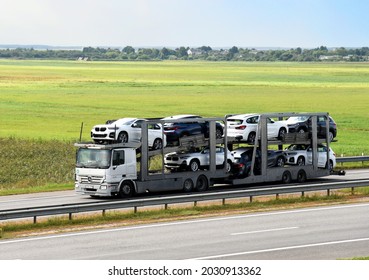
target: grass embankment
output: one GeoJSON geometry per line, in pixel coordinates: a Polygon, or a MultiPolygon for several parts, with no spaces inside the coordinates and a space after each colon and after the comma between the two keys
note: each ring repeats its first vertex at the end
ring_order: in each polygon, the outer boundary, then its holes
{"type": "Polygon", "coordinates": [[[12,138],[0,139],[0,195],[16,194],[68,189],[73,189],[73,181],[75,161],[75,149],[71,142],[65,142],[54,140],[23,140],[12,138]]]}

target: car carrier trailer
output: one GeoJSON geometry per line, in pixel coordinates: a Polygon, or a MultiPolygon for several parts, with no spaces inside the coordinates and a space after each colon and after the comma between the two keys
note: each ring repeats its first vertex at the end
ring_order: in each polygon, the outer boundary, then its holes
{"type": "MultiPolygon", "coordinates": [[[[270,114],[261,114],[258,126],[255,143],[244,143],[238,140],[227,137],[227,118],[207,118],[184,120],[182,122],[207,122],[209,126],[209,137],[199,136],[190,136],[180,139],[178,146],[170,147],[163,147],[158,150],[150,151],[148,144],[148,125],[154,121],[148,120],[142,124],[142,138],[140,142],[134,143],[121,143],[105,145],[90,143],[77,143],[74,145],[78,148],[75,174],[75,189],[77,193],[93,196],[112,196],[129,197],[137,193],[182,190],[186,192],[195,191],[204,191],[214,184],[243,185],[280,181],[287,184],[293,181],[303,182],[308,179],[317,177],[328,176],[331,171],[327,168],[318,168],[318,156],[317,145],[324,142],[329,150],[329,139],[318,139],[317,134],[317,124],[316,120],[318,116],[326,116],[328,122],[328,113],[272,113],[270,114]],[[254,167],[256,163],[255,151],[251,160],[251,173],[245,178],[236,178],[231,172],[227,172],[226,164],[227,160],[227,149],[224,154],[224,164],[222,168],[217,168],[215,161],[215,151],[218,144],[231,150],[243,144],[255,150],[260,149],[261,163],[260,172],[254,175],[254,167]],[[209,165],[207,169],[197,171],[171,172],[164,167],[164,157],[166,153],[185,151],[201,147],[209,147],[209,165]],[[282,151],[284,145],[290,144],[308,144],[312,146],[312,156],[313,160],[311,165],[274,167],[270,169],[267,165],[267,156],[268,148],[275,147],[282,151]],[[267,133],[267,118],[272,118],[283,120],[291,116],[308,115],[312,117],[312,127],[311,132],[303,133],[287,133],[282,139],[268,140],[267,133]],[[222,122],[224,126],[224,138],[216,139],[216,122],[222,122]]],[[[165,122],[156,119],[154,123],[165,122]]],[[[329,151],[327,157],[329,161],[329,151]]]]}

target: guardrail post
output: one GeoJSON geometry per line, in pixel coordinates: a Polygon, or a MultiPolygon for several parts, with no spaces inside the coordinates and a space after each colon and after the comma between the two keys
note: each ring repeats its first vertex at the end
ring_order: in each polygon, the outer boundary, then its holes
{"type": "Polygon", "coordinates": [[[351,195],[354,195],[354,189],[356,188],[352,187],[351,190],[351,195]]]}
{"type": "Polygon", "coordinates": [[[250,196],[250,203],[254,202],[253,201],[253,196],[250,196]]]}
{"type": "Polygon", "coordinates": [[[224,197],[222,200],[222,204],[224,207],[226,199],[224,197]]]}
{"type": "Polygon", "coordinates": [[[279,194],[277,192],[276,196],[276,200],[280,199],[279,198],[279,194]]]}
{"type": "Polygon", "coordinates": [[[33,223],[36,224],[37,222],[37,216],[34,216],[33,219],[33,223]]]}
{"type": "Polygon", "coordinates": [[[305,196],[305,192],[303,190],[301,193],[301,197],[304,197],[305,196]]]}
{"type": "Polygon", "coordinates": [[[135,206],[134,209],[134,213],[137,213],[137,206],[135,206]]]}
{"type": "Polygon", "coordinates": [[[72,213],[69,213],[69,220],[72,220],[72,213]]]}
{"type": "Polygon", "coordinates": [[[327,189],[327,196],[330,196],[330,189],[327,189]]]}
{"type": "Polygon", "coordinates": [[[102,216],[105,217],[105,216],[106,212],[105,214],[106,210],[104,208],[102,211],[102,216]]]}
{"type": "Polygon", "coordinates": [[[194,207],[197,207],[197,201],[194,201],[194,207]]]}
{"type": "Polygon", "coordinates": [[[163,209],[168,210],[168,204],[165,204],[165,208],[163,209]]]}

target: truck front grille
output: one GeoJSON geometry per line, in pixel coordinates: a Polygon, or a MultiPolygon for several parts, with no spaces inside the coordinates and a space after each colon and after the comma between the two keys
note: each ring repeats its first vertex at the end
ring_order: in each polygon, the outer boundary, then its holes
{"type": "Polygon", "coordinates": [[[103,176],[80,176],[80,181],[81,183],[90,184],[88,183],[93,184],[98,184],[102,182],[103,178],[103,176]]]}

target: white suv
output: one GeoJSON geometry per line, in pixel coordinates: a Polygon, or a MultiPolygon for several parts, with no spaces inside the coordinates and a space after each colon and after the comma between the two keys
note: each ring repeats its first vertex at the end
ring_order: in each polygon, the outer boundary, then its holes
{"type": "MultiPolygon", "coordinates": [[[[200,169],[208,168],[210,161],[210,150],[207,146],[200,151],[194,152],[176,152],[170,153],[165,155],[164,160],[165,168],[173,170],[184,170],[197,171],[200,169]]],[[[225,150],[222,146],[217,146],[215,151],[216,163],[217,166],[224,166],[224,156],[225,150]]],[[[234,158],[230,151],[227,149],[227,164],[226,166],[227,172],[230,172],[233,164],[234,158]]]]}
{"type": "MultiPolygon", "coordinates": [[[[112,122],[106,123],[108,124],[95,125],[91,131],[91,137],[95,142],[100,143],[112,143],[116,142],[120,143],[135,142],[141,142],[141,130],[142,122],[146,121],[146,119],[130,118],[123,118],[112,122]]],[[[148,123],[148,143],[149,147],[155,150],[166,146],[166,137],[163,131],[162,125],[155,123],[148,123]]]]}
{"type": "MultiPolygon", "coordinates": [[[[245,141],[250,143],[254,143],[255,141],[258,124],[260,118],[260,114],[243,114],[239,115],[234,115],[227,118],[227,133],[228,137],[231,137],[241,141],[245,141]]],[[[275,138],[279,139],[283,139],[288,130],[285,121],[275,121],[271,118],[267,118],[267,129],[268,139],[272,139],[275,138]]]]}

